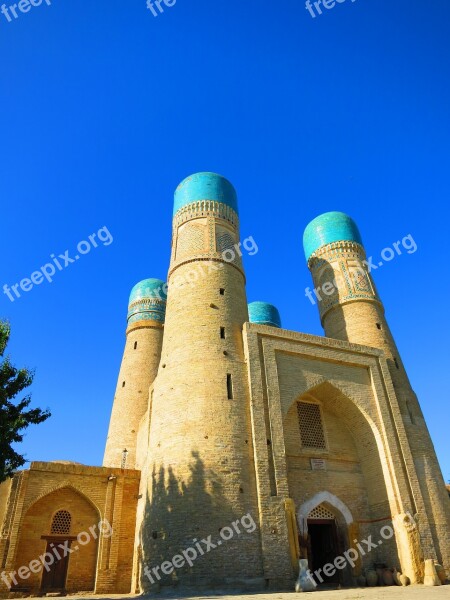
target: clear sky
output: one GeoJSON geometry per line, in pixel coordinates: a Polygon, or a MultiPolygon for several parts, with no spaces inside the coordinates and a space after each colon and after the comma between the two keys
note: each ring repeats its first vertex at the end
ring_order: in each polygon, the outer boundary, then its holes
{"type": "Polygon", "coordinates": [[[373,273],[395,337],[425,414],[446,479],[450,479],[448,391],[449,268],[448,263],[450,92],[450,3],[446,0],[348,0],[312,18],[302,0],[180,0],[155,18],[143,0],[51,0],[10,21],[0,13],[1,92],[1,286],[15,284],[67,249],[72,257],[77,244],[105,226],[114,242],[99,246],[55,274],[52,284],[45,281],[12,302],[0,292],[0,315],[11,320],[12,336],[9,350],[15,363],[37,369],[32,391],[34,405],[51,408],[53,417],[44,424],[30,429],[21,448],[30,460],[68,459],[88,464],[101,464],[109,417],[124,343],[128,295],[135,282],[148,277],[165,278],[169,262],[173,190],[186,175],[203,170],[219,172],[231,180],[239,193],[242,236],[254,236],[260,252],[245,259],[249,301],[266,300],[278,305],[285,328],[321,335],[317,308],[304,295],[311,282],[302,251],[302,233],[308,222],[323,211],[343,210],[358,222],[368,253],[378,258],[383,249],[411,234],[418,251],[397,256],[373,273]]]}

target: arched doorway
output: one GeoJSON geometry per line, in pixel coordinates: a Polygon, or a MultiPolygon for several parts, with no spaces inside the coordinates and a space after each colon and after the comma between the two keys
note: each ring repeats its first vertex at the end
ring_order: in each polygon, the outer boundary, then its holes
{"type": "MultiPolygon", "coordinates": [[[[298,507],[307,503],[309,498],[314,500],[306,513],[302,514],[306,532],[309,512],[322,503],[335,515],[339,556],[354,546],[354,540],[362,540],[379,535],[380,528],[391,521],[396,509],[387,458],[378,428],[366,410],[334,384],[323,382],[298,396],[286,406],[283,424],[286,453],[287,476],[290,496],[298,507]],[[328,497],[320,497],[324,490],[329,490],[328,497]]],[[[361,569],[376,562],[388,562],[392,565],[400,564],[395,536],[383,542],[383,546],[370,554],[358,556],[354,567],[343,569],[341,575],[344,585],[350,584],[361,573],[361,569]]],[[[303,539],[303,557],[308,558],[307,540],[303,539]]],[[[331,551],[336,552],[335,542],[331,551]]]]}
{"type": "Polygon", "coordinates": [[[297,513],[300,530],[300,546],[303,557],[308,559],[309,568],[314,575],[314,579],[318,585],[351,585],[352,577],[350,569],[346,567],[342,570],[326,567],[334,564],[337,557],[342,556],[348,545],[348,528],[353,522],[353,518],[347,506],[335,496],[325,491],[317,494],[302,505],[297,513]]]}
{"type": "Polygon", "coordinates": [[[73,520],[72,515],[67,509],[60,509],[54,514],[52,520],[49,535],[42,536],[47,543],[46,548],[46,556],[57,558],[55,554],[55,549],[60,558],[57,560],[48,559],[46,567],[42,572],[41,587],[41,592],[46,593],[65,592],[70,553],[72,542],[77,537],[70,535],[73,529],[72,522],[73,520]]]}
{"type": "Polygon", "coordinates": [[[94,591],[95,584],[99,537],[101,533],[98,529],[100,518],[98,510],[87,497],[74,488],[67,486],[53,491],[33,503],[27,510],[21,525],[18,547],[15,562],[17,571],[21,566],[35,564],[35,568],[30,570],[26,580],[19,582],[21,591],[37,594],[94,591]],[[46,556],[45,560],[40,558],[46,556]]]}
{"type": "MultiPolygon", "coordinates": [[[[308,532],[307,545],[308,561],[311,571],[316,572],[322,571],[327,564],[333,564],[336,558],[340,555],[341,551],[338,538],[338,533],[336,521],[334,514],[323,505],[319,505],[309,513],[307,518],[308,532]]],[[[337,570],[330,574],[323,574],[324,583],[340,584],[339,572],[337,570]]]]}

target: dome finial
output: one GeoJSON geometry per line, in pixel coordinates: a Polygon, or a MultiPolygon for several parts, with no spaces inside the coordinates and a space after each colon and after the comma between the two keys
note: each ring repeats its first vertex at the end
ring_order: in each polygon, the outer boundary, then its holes
{"type": "Polygon", "coordinates": [[[334,242],[343,241],[352,241],[362,245],[362,241],[360,233],[356,224],[349,216],[342,212],[335,211],[325,213],[317,217],[309,223],[305,230],[303,238],[303,244],[307,262],[312,254],[321,247],[334,242]]]}
{"type": "Polygon", "coordinates": [[[261,324],[281,328],[281,318],[278,309],[273,305],[266,302],[256,301],[248,305],[250,323],[261,324]]]}
{"type": "Polygon", "coordinates": [[[196,201],[207,200],[219,202],[225,204],[230,207],[238,214],[237,197],[236,192],[232,184],[224,177],[215,173],[209,172],[199,172],[184,179],[178,186],[175,192],[174,199],[174,215],[183,207],[196,201]]]}
{"type": "Polygon", "coordinates": [[[132,290],[130,295],[127,320],[129,324],[141,320],[154,320],[164,323],[167,295],[167,286],[163,280],[150,278],[142,281],[135,285],[132,290]]]}

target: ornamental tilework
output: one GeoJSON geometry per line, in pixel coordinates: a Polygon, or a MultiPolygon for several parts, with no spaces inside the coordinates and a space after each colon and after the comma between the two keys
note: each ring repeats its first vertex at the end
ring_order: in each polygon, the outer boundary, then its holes
{"type": "Polygon", "coordinates": [[[251,323],[256,323],[265,325],[269,325],[274,327],[281,328],[281,320],[279,312],[277,308],[271,304],[264,302],[257,301],[249,304],[249,318],[251,323]]]}

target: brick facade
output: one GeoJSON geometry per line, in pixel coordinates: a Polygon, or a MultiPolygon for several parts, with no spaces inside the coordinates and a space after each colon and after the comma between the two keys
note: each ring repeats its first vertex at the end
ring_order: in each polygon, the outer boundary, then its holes
{"type": "MultiPolygon", "coordinates": [[[[40,592],[44,569],[34,564],[45,552],[50,537],[60,555],[65,553],[57,546],[69,537],[73,538],[71,542],[66,583],[66,592],[93,591],[97,593],[129,592],[131,584],[131,558],[133,551],[137,496],[140,476],[138,471],[85,466],[71,463],[51,463],[33,462],[28,470],[19,473],[11,480],[0,486],[0,490],[7,490],[6,499],[0,493],[0,518],[2,525],[0,544],[0,558],[2,570],[7,576],[13,590],[17,589],[23,593],[36,594],[40,592]],[[52,520],[57,510],[66,510],[72,515],[69,535],[52,535],[51,528],[52,520]],[[23,579],[17,573],[20,568],[30,566],[35,570],[22,571],[23,579]],[[18,586],[8,574],[14,573],[18,586]]],[[[9,595],[5,581],[0,582],[0,594],[4,597],[9,595]]]]}
{"type": "MultiPolygon", "coordinates": [[[[125,349],[114,401],[103,467],[88,467],[71,463],[36,463],[0,486],[0,559],[3,573],[16,572],[46,552],[53,517],[59,509],[71,513],[71,547],[81,546],[70,554],[65,589],[70,592],[123,593],[153,590],[165,585],[237,585],[293,588],[299,557],[311,557],[311,536],[308,532],[321,515],[335,530],[335,550],[343,552],[369,536],[380,543],[341,572],[340,583],[350,586],[365,569],[381,562],[404,572],[415,584],[423,581],[424,560],[433,559],[450,571],[450,501],[420,406],[412,389],[369,271],[360,269],[366,255],[360,242],[343,240],[315,249],[308,262],[316,286],[321,287],[333,278],[341,283],[318,304],[326,338],[249,322],[244,273],[239,247],[239,218],[230,183],[213,174],[200,174],[183,182],[175,213],[165,323],[162,300],[153,295],[157,280],[146,280],[134,288],[125,349]],[[163,566],[188,548],[196,548],[196,560],[170,568],[163,566]],[[114,533],[102,532],[83,545],[78,538],[80,532],[98,531],[101,520],[110,522],[114,533]],[[189,200],[189,193],[200,191],[221,197],[189,200]],[[214,542],[214,550],[206,551],[204,539],[214,542]],[[242,529],[245,516],[255,526],[242,529]],[[390,527],[393,535],[382,536],[390,527]]],[[[30,574],[18,587],[35,594],[42,588],[42,572],[30,574]]],[[[346,215],[347,230],[353,235],[357,228],[346,215]]],[[[0,593],[6,596],[9,590],[0,582],[0,593]]]]}

